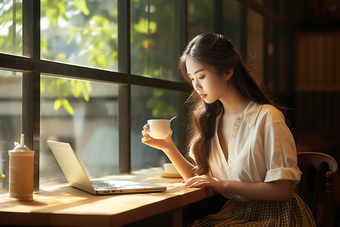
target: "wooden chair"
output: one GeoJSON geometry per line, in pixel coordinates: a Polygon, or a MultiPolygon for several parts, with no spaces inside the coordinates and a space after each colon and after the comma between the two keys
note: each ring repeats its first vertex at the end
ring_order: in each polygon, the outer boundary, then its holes
{"type": "Polygon", "coordinates": [[[335,207],[332,207],[332,198],[334,190],[334,181],[333,176],[338,167],[336,160],[331,156],[327,154],[318,152],[302,152],[297,154],[298,160],[298,165],[303,174],[301,178],[301,182],[297,187],[297,192],[301,198],[305,201],[310,208],[315,218],[317,226],[324,226],[322,227],[334,226],[335,217],[334,216],[334,211],[335,207]]]}

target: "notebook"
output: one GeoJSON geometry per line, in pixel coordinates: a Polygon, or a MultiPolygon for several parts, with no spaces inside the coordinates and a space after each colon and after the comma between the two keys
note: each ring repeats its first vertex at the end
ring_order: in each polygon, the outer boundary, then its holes
{"type": "Polygon", "coordinates": [[[48,140],[48,144],[52,152],[70,185],[74,187],[82,190],[96,195],[111,194],[135,193],[150,192],[156,192],[165,191],[168,187],[132,179],[125,179],[103,180],[90,180],[83,168],[80,162],[74,152],[70,144],[66,143],[48,140]]]}

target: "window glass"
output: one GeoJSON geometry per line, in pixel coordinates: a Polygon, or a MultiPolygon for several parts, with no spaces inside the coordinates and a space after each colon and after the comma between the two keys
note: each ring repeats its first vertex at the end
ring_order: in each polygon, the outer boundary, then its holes
{"type": "Polygon", "coordinates": [[[2,0],[0,4],[0,52],[3,52],[13,54],[22,55],[22,0],[2,0]]]}
{"type": "Polygon", "coordinates": [[[255,76],[259,78],[263,78],[263,59],[264,55],[263,54],[264,46],[263,42],[264,34],[263,36],[264,26],[264,21],[263,16],[250,9],[247,9],[247,59],[249,63],[250,68],[254,71],[255,76]]]}
{"type": "Polygon", "coordinates": [[[0,181],[0,194],[6,191],[4,189],[8,190],[9,164],[9,160],[8,151],[14,149],[14,142],[20,142],[21,129],[22,107],[22,74],[17,72],[13,72],[0,70],[0,137],[0,174],[1,172],[0,181]]]}
{"type": "Polygon", "coordinates": [[[107,69],[117,71],[117,0],[43,0],[41,3],[41,55],[43,59],[58,61],[98,68],[107,69]]]}
{"type": "Polygon", "coordinates": [[[240,42],[241,24],[241,4],[239,1],[231,0],[224,0],[222,4],[223,6],[223,35],[228,39],[230,39],[235,48],[240,51],[241,46],[240,42]]]}
{"type": "Polygon", "coordinates": [[[165,154],[161,151],[146,145],[141,142],[142,135],[141,132],[148,119],[169,119],[174,116],[178,117],[171,122],[171,128],[173,131],[172,139],[180,150],[183,146],[183,136],[178,136],[186,130],[183,127],[183,118],[179,110],[183,108],[184,94],[166,90],[154,89],[136,86],[131,86],[131,93],[132,97],[131,110],[131,161],[132,171],[138,170],[143,168],[158,167],[162,166],[164,163],[169,161],[165,154]]]}
{"type": "Polygon", "coordinates": [[[113,84],[84,81],[42,76],[41,79],[41,143],[40,166],[40,177],[41,185],[45,186],[52,182],[53,184],[57,183],[66,182],[65,178],[54,158],[47,144],[46,140],[52,140],[70,143],[88,175],[93,178],[113,174],[117,174],[119,170],[118,163],[118,85],[113,84]]]}
{"type": "Polygon", "coordinates": [[[178,58],[182,50],[179,50],[179,33],[178,24],[179,12],[176,7],[176,1],[152,0],[133,0],[131,3],[131,74],[141,75],[164,79],[174,81],[182,81],[180,75],[177,71],[178,58]]]}
{"type": "Polygon", "coordinates": [[[188,0],[188,10],[187,14],[188,18],[188,39],[190,40],[196,36],[197,35],[206,32],[213,32],[214,30],[214,1],[208,0],[188,0]]]}

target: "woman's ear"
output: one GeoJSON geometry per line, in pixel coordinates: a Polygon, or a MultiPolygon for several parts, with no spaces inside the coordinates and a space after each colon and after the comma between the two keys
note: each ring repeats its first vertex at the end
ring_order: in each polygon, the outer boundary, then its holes
{"type": "Polygon", "coordinates": [[[229,80],[232,76],[234,73],[234,68],[231,68],[231,69],[225,72],[226,80],[229,80]]]}

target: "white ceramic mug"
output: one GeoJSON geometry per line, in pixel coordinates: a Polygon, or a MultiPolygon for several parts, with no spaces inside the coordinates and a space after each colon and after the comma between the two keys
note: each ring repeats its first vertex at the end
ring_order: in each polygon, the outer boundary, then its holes
{"type": "Polygon", "coordinates": [[[152,138],[157,139],[163,139],[167,137],[170,131],[170,120],[164,119],[151,119],[146,122],[149,124],[149,130],[150,130],[149,134],[152,138]]]}
{"type": "Polygon", "coordinates": [[[177,169],[175,167],[172,163],[165,163],[164,166],[165,172],[170,173],[178,173],[177,169]]]}

